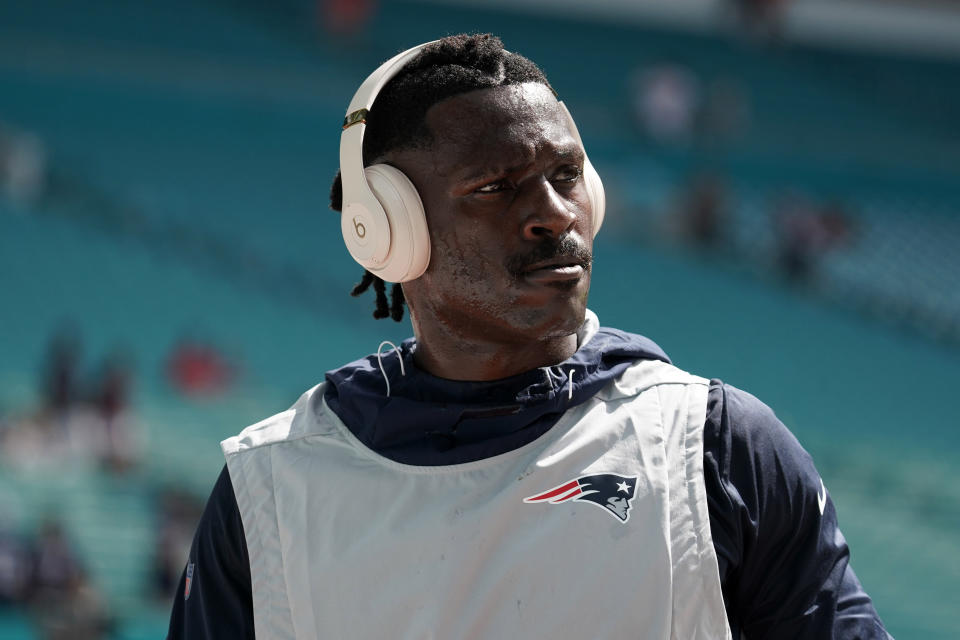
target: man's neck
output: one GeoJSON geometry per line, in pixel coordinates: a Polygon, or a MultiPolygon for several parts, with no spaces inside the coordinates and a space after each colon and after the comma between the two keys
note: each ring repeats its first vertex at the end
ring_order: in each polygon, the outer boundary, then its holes
{"type": "Polygon", "coordinates": [[[541,367],[553,365],[568,359],[576,352],[578,339],[576,334],[519,343],[503,344],[480,340],[465,340],[461,335],[455,338],[441,333],[427,336],[417,332],[417,348],[415,356],[418,366],[433,375],[446,379],[468,381],[486,381],[502,379],[541,367]]]}

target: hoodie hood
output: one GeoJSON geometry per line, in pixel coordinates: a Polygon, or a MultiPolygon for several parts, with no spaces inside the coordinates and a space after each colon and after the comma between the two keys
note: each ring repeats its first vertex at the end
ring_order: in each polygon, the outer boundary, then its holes
{"type": "Polygon", "coordinates": [[[429,466],[459,464],[498,455],[525,445],[546,432],[568,409],[586,401],[637,360],[652,359],[671,362],[664,352],[648,338],[601,326],[590,310],[578,334],[578,350],[566,361],[496,381],[468,382],[438,378],[418,368],[414,361],[416,339],[404,340],[396,350],[384,351],[378,360],[376,353],[326,373],[325,402],[363,444],[381,455],[400,463],[429,466]],[[391,390],[387,396],[387,379],[391,390]]]}

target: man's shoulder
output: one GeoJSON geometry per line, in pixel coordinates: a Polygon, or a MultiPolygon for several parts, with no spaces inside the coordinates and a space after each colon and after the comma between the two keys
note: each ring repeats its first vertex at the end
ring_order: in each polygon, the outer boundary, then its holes
{"type": "Polygon", "coordinates": [[[297,401],[290,408],[251,425],[242,430],[239,434],[221,441],[221,448],[226,456],[245,451],[301,438],[316,433],[318,426],[323,422],[317,418],[325,412],[323,398],[326,383],[320,383],[303,393],[297,401]]]}
{"type": "Polygon", "coordinates": [[[750,450],[766,453],[793,451],[806,453],[794,435],[778,417],[771,407],[750,393],[727,383],[715,379],[710,381],[710,392],[708,402],[708,417],[705,427],[708,437],[718,438],[726,441],[732,446],[741,446],[750,450]]]}
{"type": "Polygon", "coordinates": [[[623,398],[636,396],[652,388],[667,385],[678,385],[708,387],[710,380],[690,373],[668,362],[654,359],[644,359],[633,362],[602,394],[607,399],[623,398]]]}

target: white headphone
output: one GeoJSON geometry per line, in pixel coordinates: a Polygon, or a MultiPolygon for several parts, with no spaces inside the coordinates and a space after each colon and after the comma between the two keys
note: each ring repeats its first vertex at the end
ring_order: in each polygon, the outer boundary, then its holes
{"type": "MultiPolygon", "coordinates": [[[[349,104],[343,126],[340,148],[340,168],[342,187],[341,229],[346,246],[352,257],[374,275],[387,282],[404,282],[416,279],[426,270],[430,259],[430,240],[422,201],[412,182],[399,170],[387,164],[377,164],[364,168],[362,153],[367,114],[382,87],[425,47],[434,43],[430,42],[409,49],[386,61],[363,82],[349,104]]],[[[583,176],[594,219],[594,236],[599,230],[604,217],[605,197],[601,179],[585,156],[583,176]]],[[[582,142],[576,126],[565,105],[560,101],[560,105],[568,118],[571,131],[582,148],[582,142]]]]}

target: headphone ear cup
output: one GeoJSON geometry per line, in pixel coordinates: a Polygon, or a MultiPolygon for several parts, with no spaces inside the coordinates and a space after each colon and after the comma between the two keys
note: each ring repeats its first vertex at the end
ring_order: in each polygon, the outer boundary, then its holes
{"type": "Polygon", "coordinates": [[[395,167],[385,164],[377,164],[365,168],[365,177],[371,190],[383,208],[389,226],[390,246],[385,258],[382,262],[363,265],[373,274],[388,282],[405,282],[418,278],[428,267],[431,252],[429,235],[423,205],[417,190],[408,177],[395,167]]]}
{"type": "Polygon", "coordinates": [[[590,161],[586,159],[584,165],[584,181],[592,208],[593,214],[593,234],[596,236],[602,225],[605,213],[605,194],[602,182],[597,172],[590,161]]]}

